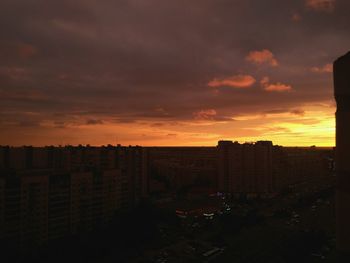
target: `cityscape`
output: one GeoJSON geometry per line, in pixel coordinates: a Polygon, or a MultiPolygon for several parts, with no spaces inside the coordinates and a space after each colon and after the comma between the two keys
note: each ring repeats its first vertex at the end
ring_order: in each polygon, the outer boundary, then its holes
{"type": "Polygon", "coordinates": [[[350,0],[178,0],[174,1],[154,0],[0,0],[0,263],[116,263],[307,263],[350,262],[350,0]]]}
{"type": "MultiPolygon", "coordinates": [[[[2,224],[1,241],[5,252],[16,255],[15,251],[22,251],[24,255],[45,261],[48,252],[61,247],[70,252],[65,243],[74,240],[74,255],[79,244],[84,250],[95,251],[93,262],[120,260],[132,262],[199,262],[206,261],[221,262],[222,258],[233,256],[240,262],[283,259],[287,262],[323,259],[330,255],[334,247],[334,152],[334,148],[302,147],[285,147],[274,145],[270,140],[242,144],[230,141],[219,141],[216,147],[172,147],[108,146],[96,147],[90,146],[0,147],[1,167],[0,187],[2,195],[0,201],[2,224]],[[254,253],[249,249],[241,253],[234,248],[241,238],[246,243],[257,235],[266,235],[262,240],[268,239],[265,248],[254,247],[254,253]],[[109,228],[117,231],[113,241],[107,245],[109,239],[104,237],[109,228]],[[300,242],[305,242],[296,255],[289,247],[300,242]],[[272,248],[280,241],[280,255],[272,248]],[[275,240],[269,239],[271,230],[278,236],[275,240]],[[125,249],[125,239],[135,244],[125,249]],[[115,225],[120,220],[128,220],[121,226],[115,225]],[[320,215],[325,222],[316,223],[320,215]],[[111,254],[101,253],[109,247],[111,254]],[[315,244],[308,244],[308,239],[314,240],[315,244]],[[118,231],[123,239],[118,241],[118,231]],[[132,234],[137,228],[139,232],[132,234]],[[118,228],[125,228],[125,232],[118,228]]],[[[68,260],[72,255],[55,255],[57,261],[68,260]]],[[[92,259],[88,251],[84,256],[79,255],[85,262],[92,259]]]]}

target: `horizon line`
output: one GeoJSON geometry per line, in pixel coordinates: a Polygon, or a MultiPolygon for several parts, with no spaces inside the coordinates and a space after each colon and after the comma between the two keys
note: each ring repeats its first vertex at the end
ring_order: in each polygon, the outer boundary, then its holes
{"type": "MultiPolygon", "coordinates": [[[[94,145],[90,144],[86,143],[88,144],[58,144],[36,145],[25,144],[21,145],[8,145],[10,144],[4,145],[0,144],[0,147],[14,147],[12,148],[21,147],[70,147],[68,146],[75,147],[106,147],[110,146],[115,147],[121,146],[119,147],[130,147],[128,146],[137,147],[142,147],[146,148],[157,147],[169,148],[171,147],[176,148],[176,147],[180,148],[189,147],[193,148],[196,147],[217,147],[217,143],[216,145],[145,145],[147,146],[136,144],[106,144],[94,145]]],[[[333,145],[324,145],[320,146],[316,145],[291,145],[273,144],[273,146],[278,146],[292,148],[309,148],[313,147],[318,148],[333,148],[337,146],[333,145]]],[[[240,144],[253,144],[259,141],[250,141],[248,142],[237,142],[240,144]]],[[[236,141],[230,140],[221,140],[224,141],[230,141],[234,142],[236,141]]],[[[258,140],[261,141],[269,141],[267,140],[258,140]]]]}

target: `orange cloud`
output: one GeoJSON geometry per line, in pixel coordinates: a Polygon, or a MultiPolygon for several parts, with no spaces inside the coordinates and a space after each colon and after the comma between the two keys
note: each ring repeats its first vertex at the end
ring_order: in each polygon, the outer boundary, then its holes
{"type": "Polygon", "coordinates": [[[333,71],[333,65],[331,64],[327,64],[321,67],[312,67],[311,70],[312,72],[317,73],[332,73],[333,71]]]}
{"type": "Polygon", "coordinates": [[[307,8],[317,11],[326,12],[332,12],[334,9],[336,0],[306,0],[305,4],[307,8]]]}
{"type": "Polygon", "coordinates": [[[251,86],[256,82],[255,78],[249,75],[237,75],[235,76],[234,76],[222,79],[216,79],[216,78],[208,83],[208,86],[218,88],[216,87],[221,87],[225,86],[235,88],[247,88],[251,86]]]}
{"type": "Polygon", "coordinates": [[[260,65],[261,64],[267,64],[274,67],[278,66],[278,63],[274,56],[274,55],[270,50],[264,49],[265,50],[257,51],[251,51],[246,58],[246,60],[254,64],[260,65]]]}
{"type": "Polygon", "coordinates": [[[269,84],[263,88],[267,91],[273,91],[282,92],[289,91],[293,88],[289,85],[288,85],[281,83],[278,83],[274,84],[269,84]]]}
{"type": "Polygon", "coordinates": [[[264,77],[260,82],[265,91],[272,92],[288,92],[292,90],[292,87],[289,85],[284,84],[279,82],[277,83],[270,83],[270,81],[268,77],[264,77]]]}
{"type": "Polygon", "coordinates": [[[193,113],[195,119],[202,120],[206,120],[211,119],[217,115],[217,114],[216,110],[212,109],[205,109],[207,110],[203,110],[196,112],[193,113]]]}

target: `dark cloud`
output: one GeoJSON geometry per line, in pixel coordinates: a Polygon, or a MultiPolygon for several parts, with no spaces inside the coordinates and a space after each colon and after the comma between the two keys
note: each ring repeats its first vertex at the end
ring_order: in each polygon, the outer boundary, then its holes
{"type": "Polygon", "coordinates": [[[294,109],[290,111],[292,113],[296,115],[303,116],[305,113],[305,111],[301,109],[294,109]]]}
{"type": "Polygon", "coordinates": [[[86,122],[87,125],[98,125],[103,124],[103,121],[101,120],[92,119],[88,119],[86,122]]]}
{"type": "Polygon", "coordinates": [[[313,74],[309,70],[316,67],[321,70],[350,47],[350,23],[348,13],[350,5],[348,0],[327,1],[331,4],[323,5],[320,1],[240,0],[167,1],[155,0],[127,0],[113,1],[79,0],[75,1],[13,0],[3,0],[0,9],[1,34],[0,39],[0,82],[1,112],[13,112],[6,118],[14,118],[23,119],[27,111],[37,113],[38,122],[51,120],[56,122],[69,123],[83,115],[87,124],[102,124],[102,120],[108,119],[118,123],[132,123],[144,120],[153,121],[155,126],[165,122],[190,121],[196,118],[195,114],[210,108],[218,114],[207,118],[215,120],[226,119],[241,114],[251,114],[283,108],[293,109],[309,103],[315,103],[332,99],[332,87],[331,74],[313,74]],[[250,76],[258,81],[248,89],[221,88],[215,91],[207,85],[214,80],[224,80],[233,76],[250,76]],[[271,91],[292,88],[293,92],[265,92],[258,82],[265,77],[272,79],[271,91]],[[298,14],[298,24],[290,18],[298,14]],[[317,12],[328,8],[333,12],[317,12]]]}

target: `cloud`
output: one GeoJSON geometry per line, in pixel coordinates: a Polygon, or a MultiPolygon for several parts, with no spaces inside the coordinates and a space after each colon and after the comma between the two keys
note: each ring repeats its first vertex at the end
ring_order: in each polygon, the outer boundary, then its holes
{"type": "Polygon", "coordinates": [[[270,81],[268,77],[264,77],[260,82],[264,90],[270,92],[288,92],[292,90],[292,87],[289,85],[278,82],[279,83],[270,83],[270,81]]]}
{"type": "Polygon", "coordinates": [[[318,73],[332,73],[333,71],[333,65],[329,63],[330,64],[327,64],[321,67],[313,67],[309,70],[311,70],[311,72],[318,73]]]}
{"type": "Polygon", "coordinates": [[[25,127],[38,127],[40,126],[40,122],[31,120],[23,120],[19,122],[18,125],[18,126],[25,127]]]}
{"type": "Polygon", "coordinates": [[[267,49],[264,49],[260,51],[252,51],[247,55],[246,60],[254,64],[260,65],[263,64],[267,64],[273,67],[274,67],[278,66],[278,62],[275,58],[273,53],[271,51],[267,49]]]}
{"type": "Polygon", "coordinates": [[[102,120],[94,119],[88,119],[86,122],[87,125],[98,125],[103,124],[103,121],[102,120]]]}
{"type": "Polygon", "coordinates": [[[296,109],[289,111],[293,114],[300,116],[304,116],[305,115],[305,111],[301,109],[296,109]]]}
{"type": "Polygon", "coordinates": [[[307,8],[317,11],[324,12],[331,12],[334,10],[335,6],[336,0],[306,0],[305,4],[307,8]]]}
{"type": "Polygon", "coordinates": [[[289,85],[288,85],[281,83],[277,83],[273,84],[269,84],[264,87],[264,90],[272,92],[276,91],[277,92],[282,92],[291,91],[292,89],[293,88],[289,85]]]}
{"type": "Polygon", "coordinates": [[[160,127],[164,126],[164,123],[161,123],[157,122],[159,123],[151,123],[150,126],[153,127],[160,127]]]}
{"type": "MultiPolygon", "coordinates": [[[[118,132],[122,143],[134,143],[133,135],[145,122],[156,124],[147,127],[153,131],[171,126],[170,130],[161,134],[177,132],[179,140],[185,130],[199,127],[182,127],[183,123],[193,123],[194,113],[213,108],[217,113],[213,120],[194,122],[199,125],[213,122],[216,130],[225,124],[218,119],[248,114],[255,115],[262,111],[281,108],[292,109],[332,99],[332,87],[330,74],[317,77],[310,72],[311,65],[320,67],[344,53],[350,46],[349,17],[350,0],[338,0],[334,16],[305,11],[305,0],[234,1],[218,0],[186,1],[186,11],[182,1],[139,0],[105,1],[66,1],[22,0],[1,0],[1,6],[3,27],[0,36],[0,110],[1,116],[0,143],[55,143],[57,138],[76,138],[78,142],[110,142],[104,134],[118,132]],[[281,96],[289,93],[268,92],[261,88],[254,88],[263,76],[271,76],[271,83],[288,81],[299,91],[291,96],[281,96]],[[15,120],[26,120],[25,112],[41,113],[34,119],[43,124],[41,129],[28,133],[26,128],[19,129],[9,125],[15,120]],[[265,54],[261,60],[246,61],[251,50],[265,54]],[[291,22],[293,12],[302,15],[302,25],[291,22]],[[88,119],[103,120],[103,125],[85,125],[88,119]],[[53,129],[55,121],[65,129],[53,129]],[[231,88],[247,88],[242,90],[227,91],[231,88]],[[272,67],[274,59],[281,67],[272,67]],[[206,86],[210,80],[213,88],[206,86]]],[[[210,118],[210,114],[201,114],[202,118],[210,118]]],[[[228,129],[235,135],[233,126],[228,129]]]]}
{"type": "Polygon", "coordinates": [[[0,89],[0,97],[5,100],[12,101],[47,101],[50,97],[45,94],[44,94],[40,91],[32,89],[33,90],[17,90],[19,91],[13,90],[8,90],[0,89]]]}
{"type": "Polygon", "coordinates": [[[205,110],[201,110],[193,113],[195,119],[202,120],[209,120],[214,119],[215,116],[216,118],[217,113],[215,109],[207,109],[205,110]]]}
{"type": "Polygon", "coordinates": [[[214,88],[223,87],[242,88],[247,88],[251,86],[256,82],[255,78],[249,75],[238,75],[230,77],[221,79],[216,79],[216,78],[208,83],[208,86],[211,87],[216,87],[214,88]]]}
{"type": "Polygon", "coordinates": [[[22,67],[1,67],[0,65],[0,77],[1,75],[3,76],[10,79],[15,80],[24,80],[28,79],[29,74],[28,70],[22,67]]]}
{"type": "Polygon", "coordinates": [[[70,21],[69,22],[67,21],[55,19],[54,18],[51,22],[54,28],[55,27],[59,30],[64,32],[62,33],[66,33],[78,35],[85,38],[92,38],[96,37],[96,30],[92,29],[93,28],[86,27],[82,25],[77,24],[70,21]]]}
{"type": "Polygon", "coordinates": [[[295,109],[290,109],[282,108],[280,109],[276,109],[270,110],[263,112],[264,116],[266,114],[270,115],[268,114],[283,114],[290,113],[296,115],[303,116],[305,113],[306,112],[302,109],[297,108],[295,109]]]}
{"type": "Polygon", "coordinates": [[[62,128],[62,129],[67,127],[68,124],[66,122],[62,121],[54,121],[53,123],[53,127],[56,128],[62,128]]]}

